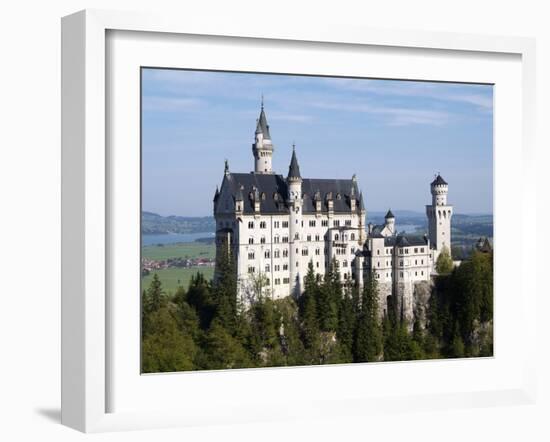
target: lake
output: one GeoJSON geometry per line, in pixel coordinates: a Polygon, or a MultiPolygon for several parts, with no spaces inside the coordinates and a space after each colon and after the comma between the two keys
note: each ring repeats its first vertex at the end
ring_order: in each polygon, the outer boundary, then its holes
{"type": "Polygon", "coordinates": [[[212,238],[215,236],[214,232],[200,232],[200,233],[178,234],[180,233],[158,234],[150,234],[142,235],[142,245],[144,246],[160,244],[186,243],[193,242],[197,239],[202,238],[212,238]]]}

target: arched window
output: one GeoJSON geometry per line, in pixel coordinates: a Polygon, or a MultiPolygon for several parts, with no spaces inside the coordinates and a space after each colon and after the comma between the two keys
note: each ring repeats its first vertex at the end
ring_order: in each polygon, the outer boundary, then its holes
{"type": "Polygon", "coordinates": [[[254,238],[252,237],[250,237],[248,241],[249,244],[254,244],[254,238]]]}
{"type": "Polygon", "coordinates": [[[335,241],[338,241],[339,239],[339,234],[335,234],[335,238],[334,236],[335,241]]]}
{"type": "Polygon", "coordinates": [[[350,238],[351,236],[351,240],[355,240],[355,234],[353,233],[351,233],[350,238]]]}

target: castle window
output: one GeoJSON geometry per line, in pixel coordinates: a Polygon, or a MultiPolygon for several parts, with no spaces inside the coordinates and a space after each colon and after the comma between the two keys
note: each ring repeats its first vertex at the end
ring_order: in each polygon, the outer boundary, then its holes
{"type": "Polygon", "coordinates": [[[310,220],[309,222],[309,226],[311,227],[315,227],[316,225],[316,221],[314,220],[310,220]]]}
{"type": "Polygon", "coordinates": [[[270,251],[268,250],[266,250],[264,254],[265,259],[266,258],[270,258],[270,251]]]}
{"type": "Polygon", "coordinates": [[[414,248],[414,253],[418,253],[418,248],[414,248]]]}
{"type": "Polygon", "coordinates": [[[404,264],[402,259],[401,261],[400,259],[399,264],[402,268],[404,264]]]}
{"type": "Polygon", "coordinates": [[[288,228],[288,223],[289,225],[288,221],[283,221],[282,223],[282,227],[284,228],[288,228]]]}
{"type": "Polygon", "coordinates": [[[355,252],[355,247],[352,247],[351,249],[351,253],[354,254],[355,252]]]}
{"type": "Polygon", "coordinates": [[[380,263],[378,260],[377,265],[377,267],[380,267],[380,263]]]}
{"type": "Polygon", "coordinates": [[[321,223],[322,227],[328,227],[328,220],[322,220],[321,223]]]}
{"type": "Polygon", "coordinates": [[[301,223],[301,227],[304,227],[304,223],[302,219],[301,223]]]}
{"type": "Polygon", "coordinates": [[[316,268],[319,268],[319,262],[316,262],[316,268]]]}
{"type": "Polygon", "coordinates": [[[283,278],[283,284],[289,284],[289,278],[283,278]]]}
{"type": "Polygon", "coordinates": [[[417,276],[417,271],[415,271],[415,276],[417,276]]]}
{"type": "Polygon", "coordinates": [[[283,236],[282,241],[284,243],[288,243],[289,239],[288,240],[288,236],[283,236]]]}
{"type": "Polygon", "coordinates": [[[275,251],[274,249],[274,258],[279,258],[280,256],[280,252],[277,248],[275,251]]]}
{"type": "Polygon", "coordinates": [[[318,235],[315,235],[315,241],[320,241],[320,235],[316,234],[318,235]]]}
{"type": "Polygon", "coordinates": [[[302,256],[308,256],[308,249],[302,249],[302,256]]]}
{"type": "Polygon", "coordinates": [[[424,260],[421,260],[421,264],[423,265],[424,264],[424,260]]]}
{"type": "Polygon", "coordinates": [[[352,223],[351,220],[346,220],[345,223],[346,226],[351,226],[352,223]]]}
{"type": "Polygon", "coordinates": [[[275,265],[274,268],[275,271],[280,271],[280,265],[275,265]]]}
{"type": "Polygon", "coordinates": [[[311,241],[311,237],[312,239],[311,235],[307,235],[307,241],[311,241]]]}
{"type": "Polygon", "coordinates": [[[266,223],[265,221],[261,221],[260,223],[260,227],[261,229],[265,229],[266,227],[266,223]]]}
{"type": "Polygon", "coordinates": [[[315,255],[320,255],[320,250],[318,247],[315,251],[315,255]]]}
{"type": "Polygon", "coordinates": [[[254,244],[254,238],[252,237],[250,237],[248,241],[249,244],[254,244]]]}
{"type": "Polygon", "coordinates": [[[248,258],[249,260],[253,260],[255,256],[254,253],[255,252],[249,252],[248,254],[248,258]]]}
{"type": "Polygon", "coordinates": [[[275,285],[280,285],[280,278],[275,278],[275,282],[274,280],[275,285]]]}
{"type": "Polygon", "coordinates": [[[265,272],[270,272],[270,266],[271,265],[267,264],[265,266],[265,272]]]}
{"type": "Polygon", "coordinates": [[[348,264],[347,260],[343,260],[342,266],[345,267],[349,266],[348,265],[348,264]]]}
{"type": "Polygon", "coordinates": [[[248,223],[248,227],[249,229],[253,229],[254,227],[254,223],[253,221],[249,221],[248,223]]]}
{"type": "Polygon", "coordinates": [[[423,252],[424,254],[424,248],[423,247],[420,249],[422,254],[423,252]]]}
{"type": "Polygon", "coordinates": [[[288,250],[286,249],[284,250],[283,251],[283,257],[288,257],[288,250]]]}
{"type": "Polygon", "coordinates": [[[339,239],[339,235],[337,234],[335,234],[334,239],[336,241],[340,240],[339,239]]]}
{"type": "Polygon", "coordinates": [[[265,244],[266,240],[265,237],[261,237],[260,242],[261,244],[265,244]]]}
{"type": "Polygon", "coordinates": [[[422,277],[424,274],[424,272],[422,270],[421,273],[422,277]]]}
{"type": "Polygon", "coordinates": [[[352,241],[355,240],[355,235],[353,232],[350,236],[350,238],[352,241]]]}
{"type": "Polygon", "coordinates": [[[274,224],[274,228],[279,228],[280,224],[280,223],[279,221],[275,221],[274,224]]]}
{"type": "Polygon", "coordinates": [[[288,271],[288,264],[283,264],[283,271],[288,271]]]}
{"type": "Polygon", "coordinates": [[[300,238],[299,233],[295,233],[294,239],[297,240],[301,239],[300,238]]]}
{"type": "Polygon", "coordinates": [[[401,270],[400,275],[400,277],[403,277],[403,273],[401,270]]]}
{"type": "Polygon", "coordinates": [[[348,278],[348,274],[346,273],[345,272],[343,276],[346,281],[348,278]]]}
{"type": "Polygon", "coordinates": [[[255,268],[251,266],[249,266],[248,269],[248,273],[252,274],[253,273],[255,272],[255,268]]]}
{"type": "Polygon", "coordinates": [[[377,255],[380,255],[380,251],[381,250],[377,249],[377,255]]]}
{"type": "Polygon", "coordinates": [[[280,242],[280,238],[279,235],[276,235],[274,238],[274,243],[278,243],[280,242]]]}
{"type": "Polygon", "coordinates": [[[340,220],[333,220],[333,226],[335,227],[339,227],[340,225],[340,220]]]}

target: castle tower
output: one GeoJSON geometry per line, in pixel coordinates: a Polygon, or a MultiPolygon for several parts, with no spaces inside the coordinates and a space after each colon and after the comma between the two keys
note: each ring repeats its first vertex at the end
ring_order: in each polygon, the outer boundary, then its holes
{"type": "Polygon", "coordinates": [[[254,173],[261,174],[273,174],[272,165],[272,158],[274,147],[272,143],[269,131],[269,127],[264,110],[263,98],[262,96],[261,110],[260,115],[257,121],[257,125],[255,133],[255,141],[252,145],[252,149],[255,161],[254,173]]]}
{"type": "Polygon", "coordinates": [[[303,201],[302,196],[302,181],[295,149],[294,145],[287,180],[288,190],[289,222],[289,262],[290,284],[290,293],[298,296],[302,290],[302,275],[307,269],[300,268],[301,254],[302,206],[303,201]]]}
{"type": "Polygon", "coordinates": [[[393,236],[396,232],[395,231],[395,217],[391,211],[391,209],[390,208],[385,216],[385,225],[391,233],[393,236]]]}
{"type": "Polygon", "coordinates": [[[448,187],[448,183],[438,174],[430,186],[432,198],[432,204],[425,207],[428,220],[428,229],[430,242],[433,248],[437,251],[437,256],[443,248],[447,248],[448,252],[451,253],[451,220],[453,212],[453,207],[447,204],[448,187]]]}

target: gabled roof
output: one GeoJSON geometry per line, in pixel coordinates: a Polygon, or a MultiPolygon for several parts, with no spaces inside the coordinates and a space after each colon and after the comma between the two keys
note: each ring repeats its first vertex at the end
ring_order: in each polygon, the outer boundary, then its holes
{"type": "Polygon", "coordinates": [[[385,219],[388,219],[395,218],[395,217],[391,211],[391,210],[390,208],[385,216],[385,219]]]}
{"type": "Polygon", "coordinates": [[[439,173],[431,184],[432,186],[435,185],[448,185],[448,183],[442,178],[440,174],[439,173]]]}

